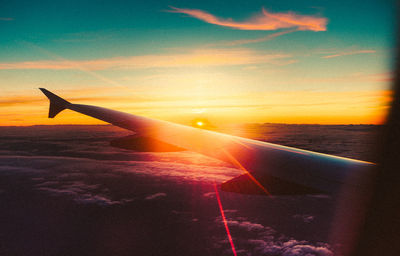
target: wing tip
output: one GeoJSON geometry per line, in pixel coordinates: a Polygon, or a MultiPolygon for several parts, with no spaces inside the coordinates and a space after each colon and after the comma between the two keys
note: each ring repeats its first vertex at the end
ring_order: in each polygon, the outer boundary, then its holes
{"type": "Polygon", "coordinates": [[[53,118],[59,113],[68,107],[71,103],[53,93],[44,88],[39,88],[43,93],[49,99],[50,103],[49,109],[48,118],[53,118]]]}

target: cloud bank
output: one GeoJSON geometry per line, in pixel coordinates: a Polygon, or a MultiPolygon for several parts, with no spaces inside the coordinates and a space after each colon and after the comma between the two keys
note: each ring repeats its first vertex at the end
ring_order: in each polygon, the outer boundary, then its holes
{"type": "Polygon", "coordinates": [[[310,16],[297,14],[293,12],[281,13],[273,13],[268,11],[263,8],[262,10],[262,14],[251,18],[248,21],[238,22],[231,19],[222,19],[202,10],[194,9],[189,9],[170,7],[169,12],[182,13],[201,20],[211,24],[242,30],[274,30],[288,28],[295,28],[299,30],[320,31],[326,31],[327,18],[322,17],[310,16]]]}

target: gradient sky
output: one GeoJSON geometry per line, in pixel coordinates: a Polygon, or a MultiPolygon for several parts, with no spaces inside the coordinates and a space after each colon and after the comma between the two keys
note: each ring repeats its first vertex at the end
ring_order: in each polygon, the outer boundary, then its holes
{"type": "Polygon", "coordinates": [[[390,86],[394,51],[395,1],[329,1],[325,0],[291,1],[118,1],[70,1],[13,1],[0,3],[0,125],[64,124],[101,123],[95,120],[66,110],[54,120],[47,119],[48,101],[37,88],[44,87],[75,103],[98,105],[145,116],[184,123],[196,118],[207,118],[213,123],[242,123],[261,122],[342,124],[383,123],[391,98],[390,86]]]}

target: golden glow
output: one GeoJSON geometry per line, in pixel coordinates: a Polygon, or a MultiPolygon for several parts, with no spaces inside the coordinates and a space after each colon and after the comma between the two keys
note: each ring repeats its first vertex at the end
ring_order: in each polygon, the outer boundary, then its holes
{"type": "MultiPolygon", "coordinates": [[[[384,124],[386,114],[389,108],[392,98],[392,92],[387,90],[377,91],[329,92],[268,92],[264,93],[225,95],[215,91],[215,95],[204,94],[197,100],[193,100],[194,95],[177,95],[169,94],[152,96],[146,95],[140,97],[136,91],[123,90],[124,96],[114,86],[114,89],[100,90],[84,88],[74,91],[66,91],[58,90],[54,91],[74,103],[95,105],[153,118],[161,119],[205,128],[211,123],[216,126],[231,123],[293,123],[316,124],[384,124]],[[201,113],[194,113],[192,109],[202,109],[201,113]]],[[[47,118],[49,104],[47,99],[38,89],[27,93],[14,94],[13,96],[0,96],[0,120],[0,125],[72,124],[101,124],[104,122],[67,110],[63,111],[54,119],[47,118]]]]}
{"type": "MultiPolygon", "coordinates": [[[[103,122],[68,111],[61,113],[62,117],[47,119],[48,101],[40,91],[32,88],[34,84],[42,84],[44,76],[52,83],[46,88],[74,103],[95,105],[143,116],[171,121],[208,129],[210,123],[215,125],[231,123],[254,123],[355,124],[380,124],[384,122],[392,98],[391,91],[387,90],[392,77],[391,72],[383,72],[378,66],[362,72],[344,71],[341,65],[329,65],[329,70],[325,73],[318,69],[311,69],[305,74],[291,65],[297,61],[295,53],[291,54],[246,48],[210,48],[204,47],[169,51],[161,54],[154,54],[83,60],[68,60],[47,52],[53,59],[20,62],[0,63],[0,72],[12,74],[13,79],[7,79],[8,76],[0,77],[0,82],[8,85],[6,90],[0,96],[0,125],[67,124],[94,124],[103,122]],[[202,121],[196,124],[193,120],[202,121]],[[77,80],[70,80],[76,76],[77,80]],[[205,115],[207,120],[201,119],[205,115]]],[[[350,51],[336,52],[328,58],[318,55],[314,64],[328,64],[346,55],[350,58],[366,53],[370,56],[378,53],[371,50],[356,50],[350,51]]],[[[353,59],[352,66],[361,64],[362,59],[353,59]]]]}

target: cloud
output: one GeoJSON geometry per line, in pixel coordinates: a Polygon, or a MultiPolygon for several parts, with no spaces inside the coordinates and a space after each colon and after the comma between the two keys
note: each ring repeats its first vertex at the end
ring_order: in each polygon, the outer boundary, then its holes
{"type": "Polygon", "coordinates": [[[310,244],[306,241],[289,240],[289,241],[282,243],[279,242],[275,243],[268,243],[262,240],[253,240],[249,241],[255,245],[255,251],[264,255],[269,255],[292,256],[333,256],[333,253],[326,244],[314,245],[310,244]]]}
{"type": "MultiPolygon", "coordinates": [[[[230,228],[235,227],[242,229],[243,229],[250,232],[250,231],[264,234],[264,235],[268,234],[269,236],[277,232],[275,230],[271,228],[258,223],[253,222],[249,221],[244,217],[236,217],[236,219],[229,219],[228,218],[227,223],[230,228]]],[[[222,225],[220,216],[215,219],[216,224],[222,225]]],[[[236,210],[228,210],[228,213],[235,213],[238,211],[236,210]]],[[[223,211],[226,212],[226,211],[227,210],[223,211]]]]}
{"type": "MultiPolygon", "coordinates": [[[[297,79],[296,82],[299,83],[303,83],[310,84],[314,83],[319,84],[325,83],[346,84],[346,83],[351,84],[363,82],[363,83],[368,82],[390,82],[394,80],[394,74],[390,72],[376,73],[372,73],[370,74],[362,72],[355,73],[349,73],[351,74],[329,76],[314,78],[315,77],[297,79]]],[[[370,91],[367,93],[372,94],[390,94],[389,90],[383,91],[378,92],[370,91]]],[[[366,91],[359,91],[359,95],[363,95],[366,91]]]]}
{"type": "Polygon", "coordinates": [[[15,18],[5,17],[0,17],[0,21],[13,21],[14,19],[15,18]]]}
{"type": "Polygon", "coordinates": [[[45,181],[45,182],[37,184],[36,186],[39,187],[43,187],[57,185],[60,183],[57,181],[45,181]]]}
{"type": "Polygon", "coordinates": [[[149,200],[158,199],[162,197],[166,197],[167,195],[168,194],[164,193],[160,192],[162,193],[157,193],[152,195],[148,195],[150,196],[145,197],[145,200],[149,200]]]}
{"type": "Polygon", "coordinates": [[[374,53],[377,51],[373,50],[355,50],[357,51],[352,51],[342,52],[335,54],[323,56],[320,58],[326,58],[326,59],[330,58],[334,58],[344,56],[360,54],[365,54],[374,53]]]}
{"type": "Polygon", "coordinates": [[[117,69],[135,69],[158,68],[185,67],[223,66],[244,65],[251,64],[272,63],[274,60],[287,58],[291,55],[275,53],[259,52],[248,49],[196,49],[183,53],[156,55],[147,55],[124,57],[118,57],[102,59],[84,60],[64,60],[66,59],[50,60],[28,61],[20,62],[0,63],[0,69],[39,69],[62,70],[94,70],[117,69]]]}
{"type": "Polygon", "coordinates": [[[332,251],[325,247],[321,246],[315,246],[307,244],[306,243],[305,241],[290,240],[282,244],[281,248],[280,249],[282,252],[281,256],[296,256],[305,255],[326,256],[333,256],[333,255],[332,251]]]}
{"type": "Polygon", "coordinates": [[[213,45],[218,45],[231,46],[235,46],[247,44],[256,43],[262,42],[269,41],[280,36],[298,31],[298,29],[290,29],[292,30],[287,30],[279,32],[274,33],[260,38],[252,39],[242,39],[225,42],[214,44],[210,44],[213,45]]]}
{"type": "Polygon", "coordinates": [[[206,197],[211,198],[215,198],[215,194],[216,196],[215,192],[206,192],[208,193],[204,193],[203,196],[206,197]]]}
{"type": "Polygon", "coordinates": [[[0,107],[6,107],[15,105],[20,104],[29,104],[41,102],[43,101],[43,98],[31,96],[26,96],[20,95],[22,96],[12,96],[8,97],[4,96],[0,96],[0,107]]]}
{"type": "Polygon", "coordinates": [[[287,31],[283,31],[268,35],[267,36],[255,39],[245,39],[233,41],[230,42],[230,45],[241,45],[245,44],[263,42],[268,41],[285,34],[291,33],[296,31],[298,30],[285,30],[287,31]]]}
{"type": "MultiPolygon", "coordinates": [[[[97,144],[88,145],[79,143],[68,143],[68,147],[64,149],[61,147],[54,151],[61,150],[64,157],[50,155],[54,153],[49,148],[49,140],[42,140],[37,144],[28,143],[28,148],[23,146],[23,150],[32,154],[32,150],[28,150],[30,146],[37,150],[33,154],[44,154],[49,156],[44,157],[34,156],[14,156],[17,149],[15,145],[25,145],[19,141],[9,142],[10,147],[15,147],[12,151],[6,150],[0,157],[0,171],[3,166],[7,172],[11,167],[19,172],[25,171],[29,173],[35,172],[48,171],[49,167],[62,180],[75,179],[80,180],[83,173],[93,170],[98,170],[98,175],[105,174],[109,175],[113,174],[117,175],[136,174],[167,178],[179,182],[193,181],[206,182],[222,182],[232,178],[240,174],[239,170],[228,167],[224,162],[214,160],[192,152],[181,152],[178,157],[175,153],[165,153],[158,155],[147,153],[133,154],[132,152],[110,147],[107,142],[101,147],[97,144]],[[98,160],[109,160],[111,161],[99,163],[98,160]],[[80,170],[76,172],[70,172],[75,169],[80,170]],[[30,167],[35,165],[36,169],[30,167]],[[110,173],[110,169],[115,171],[110,173]]],[[[95,126],[88,129],[77,130],[72,128],[75,140],[86,139],[96,133],[95,126]]],[[[52,132],[52,129],[47,130],[42,127],[37,127],[34,133],[36,137],[43,138],[47,138],[45,133],[52,132]]],[[[58,128],[60,132],[55,135],[57,140],[64,137],[61,133],[69,134],[68,129],[58,128]]],[[[116,134],[125,134],[117,129],[116,134]]],[[[104,140],[100,137],[99,141],[104,140]]],[[[10,130],[15,129],[11,127],[10,130]]]]}
{"type": "Polygon", "coordinates": [[[109,197],[103,194],[98,191],[100,184],[90,185],[80,181],[66,182],[68,181],[48,181],[36,185],[39,191],[44,191],[54,196],[70,196],[76,202],[80,204],[94,204],[102,206],[107,206],[123,204],[128,201],[126,199],[118,200],[113,200],[109,197]]]}
{"type": "Polygon", "coordinates": [[[297,214],[293,215],[293,218],[297,219],[301,219],[303,222],[308,223],[312,222],[313,221],[315,217],[311,215],[305,214],[297,214]]]}
{"type": "MultiPolygon", "coordinates": [[[[296,240],[292,238],[289,238],[282,234],[280,234],[275,230],[270,227],[257,223],[249,221],[244,217],[235,217],[237,218],[228,220],[228,225],[230,229],[240,228],[241,237],[234,237],[235,244],[242,248],[249,248],[246,250],[242,250],[248,255],[269,255],[292,256],[333,256],[333,252],[328,244],[319,242],[313,243],[303,240],[296,240]]],[[[219,242],[215,244],[215,247],[221,247],[221,243],[227,245],[229,242],[221,237],[215,237],[219,242]]],[[[220,217],[215,220],[218,226],[222,226],[220,217]]]]}
{"type": "Polygon", "coordinates": [[[236,226],[240,228],[245,229],[248,231],[262,230],[266,228],[262,225],[257,223],[253,223],[248,221],[244,221],[228,220],[227,222],[229,226],[236,226]]]}
{"type": "MultiPolygon", "coordinates": [[[[20,93],[19,94],[15,94],[11,96],[7,96],[1,95],[0,98],[0,107],[7,107],[17,105],[31,105],[44,102],[44,96],[40,94],[33,96],[20,93]]],[[[115,101],[114,97],[106,96],[76,96],[79,95],[87,95],[90,93],[84,93],[90,91],[83,89],[82,92],[78,89],[79,90],[72,90],[63,94],[71,101],[98,102],[102,102],[115,101]]],[[[135,102],[144,101],[148,101],[148,99],[144,100],[144,98],[131,96],[132,97],[121,98],[121,100],[132,101],[133,98],[135,102]]],[[[103,90],[100,88],[91,91],[93,91],[91,94],[92,95],[102,91],[103,90]]]]}
{"type": "Polygon", "coordinates": [[[368,81],[385,82],[390,82],[394,81],[394,73],[390,72],[385,72],[383,73],[379,73],[366,75],[363,77],[362,78],[366,79],[368,81]]]}
{"type": "Polygon", "coordinates": [[[111,200],[111,199],[103,195],[93,194],[94,193],[84,192],[83,190],[75,188],[76,189],[70,188],[66,188],[62,189],[54,188],[42,187],[38,190],[44,191],[54,196],[63,196],[63,195],[72,197],[74,201],[80,204],[94,204],[102,206],[106,206],[117,205],[121,204],[125,202],[124,200],[118,201],[111,200]]]}
{"type": "Polygon", "coordinates": [[[202,10],[171,7],[170,12],[179,13],[183,13],[211,24],[242,30],[275,30],[285,28],[296,28],[299,30],[322,31],[326,31],[327,18],[322,17],[310,16],[297,14],[293,12],[281,13],[273,13],[268,11],[263,8],[262,10],[262,14],[251,18],[249,20],[242,22],[233,21],[231,18],[227,19],[222,19],[202,10]]]}

